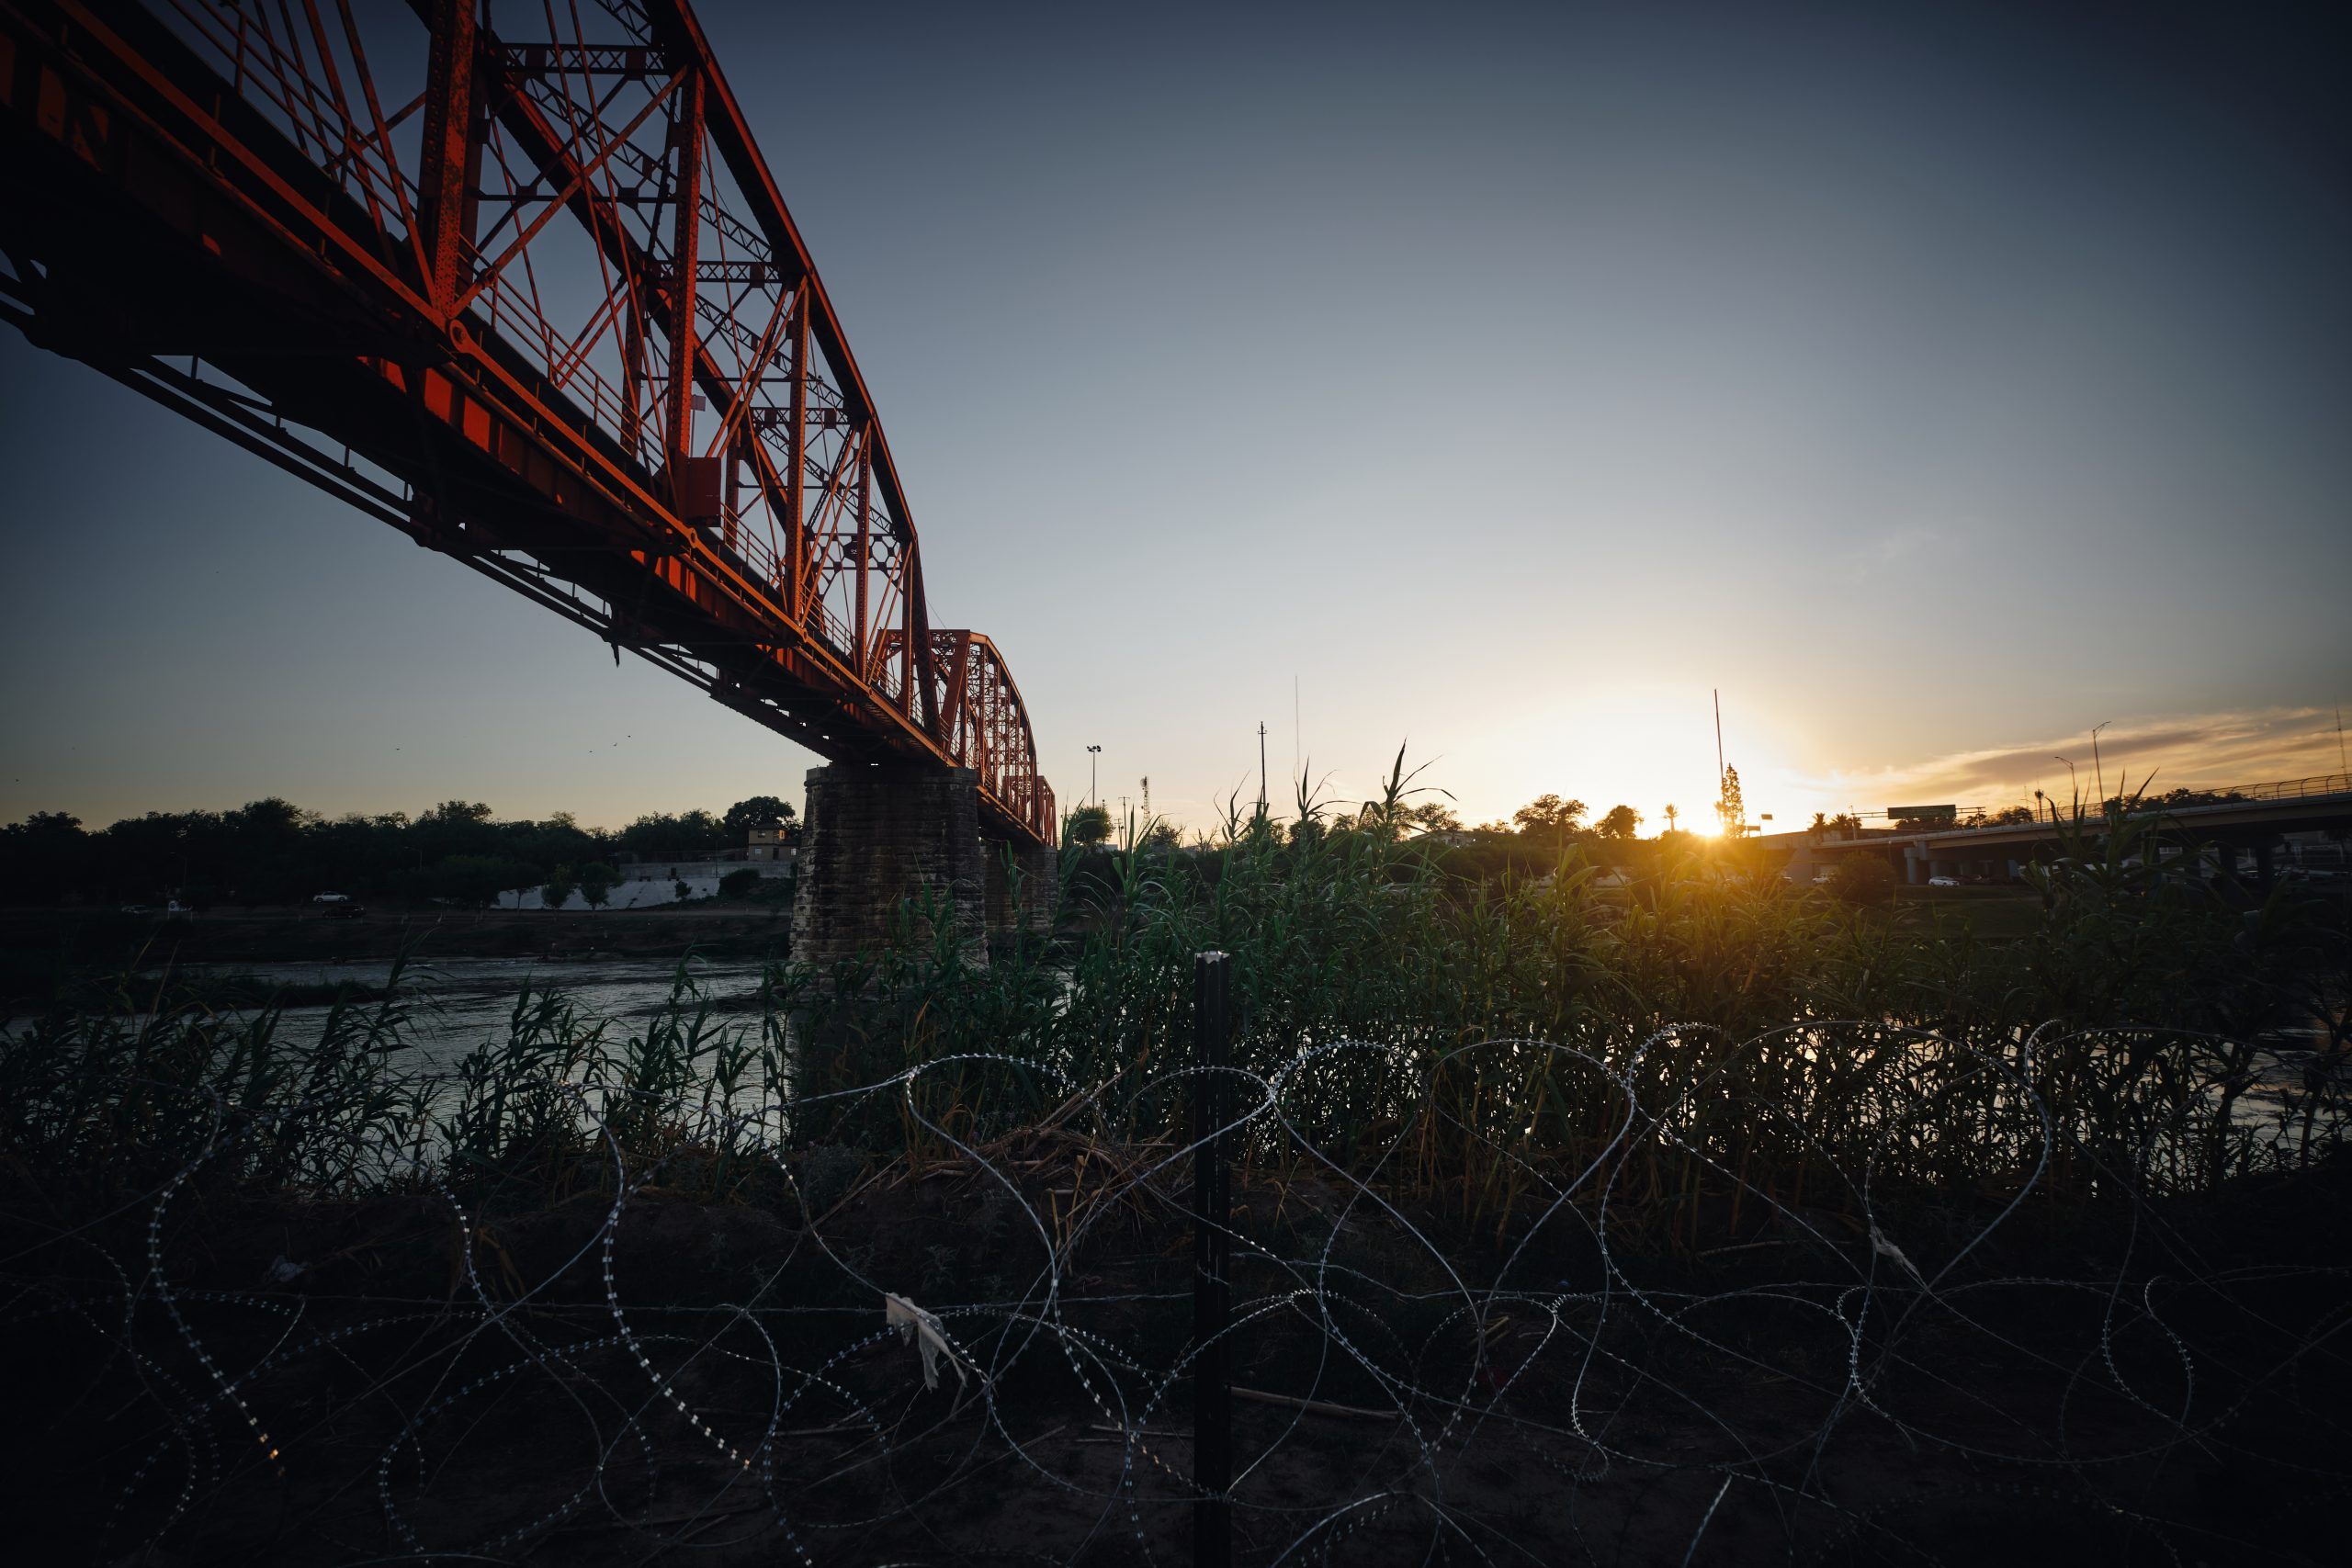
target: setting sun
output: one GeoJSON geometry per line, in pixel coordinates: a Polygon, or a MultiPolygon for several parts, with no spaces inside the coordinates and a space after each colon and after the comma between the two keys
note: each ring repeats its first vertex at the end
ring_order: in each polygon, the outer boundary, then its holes
{"type": "MultiPolygon", "coordinates": [[[[1506,719],[1490,736],[1474,737],[1456,754],[1455,767],[1487,757],[1508,759],[1485,777],[1455,775],[1447,782],[1463,798],[1470,819],[1506,818],[1520,806],[1548,791],[1582,800],[1593,820],[1622,802],[1641,815],[1640,836],[1652,837],[1668,830],[1667,807],[1676,807],[1673,827],[1699,837],[1720,837],[1716,740],[1711,691],[1705,687],[1677,688],[1645,684],[1564,696],[1531,724],[1523,715],[1506,719]]],[[[1743,777],[1749,823],[1770,810],[1782,822],[1799,820],[1799,807],[1811,811],[1803,775],[1775,741],[1766,716],[1738,705],[1725,693],[1724,758],[1743,777]]]]}

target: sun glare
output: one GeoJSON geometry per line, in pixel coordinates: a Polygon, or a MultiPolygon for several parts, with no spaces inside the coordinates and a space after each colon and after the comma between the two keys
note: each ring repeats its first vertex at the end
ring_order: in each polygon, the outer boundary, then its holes
{"type": "MultiPolygon", "coordinates": [[[[1614,805],[1627,803],[1641,814],[1640,836],[1652,838],[1667,829],[1666,805],[1678,806],[1673,826],[1698,838],[1719,838],[1715,737],[1709,691],[1702,688],[1618,686],[1565,695],[1540,715],[1519,714],[1463,749],[1463,754],[1507,759],[1489,779],[1449,779],[1450,787],[1494,801],[1494,807],[1471,808],[1498,818],[1546,791],[1585,801],[1589,820],[1596,820],[1614,805]]],[[[1735,709],[1726,726],[1731,761],[1742,774],[1751,822],[1760,825],[1760,812],[1795,809],[1775,796],[1787,793],[1772,784],[1788,771],[1749,715],[1735,709]]]]}

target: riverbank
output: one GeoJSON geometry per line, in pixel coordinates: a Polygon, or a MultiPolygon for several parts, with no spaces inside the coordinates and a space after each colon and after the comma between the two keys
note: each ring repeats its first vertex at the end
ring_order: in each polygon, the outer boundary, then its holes
{"type": "MultiPolygon", "coordinates": [[[[1756,878],[1672,874],[1603,891],[1582,870],[1470,898],[1403,846],[1241,842],[1214,863],[1138,864],[1073,898],[1075,931],[967,966],[910,927],[851,987],[752,958],[552,960],[560,941],[729,931],[723,914],[195,922],[167,951],[192,970],[242,941],[413,942],[427,970],[379,1006],[171,1010],[138,983],[0,1031],[1,1373],[21,1406],[20,1540],[62,1529],[82,1556],[199,1563],[490,1560],[776,1562],[1182,1561],[1193,1495],[1193,1121],[1195,955],[1226,953],[1235,985],[1228,1265],[1239,1562],[1878,1562],[1917,1555],[2227,1563],[2322,1559],[2341,1515],[2347,1100],[2341,906],[2284,895],[2258,909],[2105,864],[2054,873],[2014,942],[1756,878]],[[516,957],[447,955],[521,933],[547,945],[516,957]]],[[[262,980],[391,987],[379,968],[230,959],[262,980]]],[[[12,929],[61,953],[131,934],[34,919],[12,929]]]]}
{"type": "Polygon", "coordinates": [[[553,963],[618,958],[675,959],[689,950],[710,957],[754,960],[786,955],[791,922],[786,908],[744,903],[714,903],[676,908],[593,912],[390,910],[332,919],[305,908],[208,911],[198,918],[167,919],[92,908],[11,909],[0,913],[0,1002],[17,1007],[44,1003],[90,976],[187,967],[387,963],[406,952],[413,959],[526,958],[553,963]]]}

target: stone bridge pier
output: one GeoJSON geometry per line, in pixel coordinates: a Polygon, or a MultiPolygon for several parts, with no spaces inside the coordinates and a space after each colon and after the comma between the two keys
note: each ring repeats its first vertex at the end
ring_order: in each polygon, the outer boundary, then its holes
{"type": "Polygon", "coordinates": [[[839,763],[809,770],[792,925],[792,956],[824,972],[842,958],[882,952],[902,919],[913,919],[917,938],[927,945],[938,937],[931,917],[949,923],[968,964],[986,965],[989,937],[1010,935],[1016,928],[1049,933],[1058,894],[1058,859],[1052,848],[988,839],[981,829],[977,773],[973,770],[839,763]]]}

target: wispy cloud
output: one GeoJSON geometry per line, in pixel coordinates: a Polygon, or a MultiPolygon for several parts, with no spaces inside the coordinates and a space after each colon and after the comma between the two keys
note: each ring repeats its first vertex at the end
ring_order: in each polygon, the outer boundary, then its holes
{"type": "MultiPolygon", "coordinates": [[[[2097,754],[2109,791],[2154,780],[2155,788],[2219,786],[2334,773],[2342,770],[2334,713],[2316,708],[2278,708],[2233,713],[2147,716],[2102,730],[2097,754]]],[[[2094,789],[2095,763],[2088,736],[2075,733],[1944,755],[1910,765],[1835,772],[1809,781],[1821,796],[1882,805],[1931,800],[1995,807],[2028,798],[2037,785],[2063,796],[2071,785],[2062,756],[2073,759],[2082,790],[2094,789]]]]}
{"type": "Polygon", "coordinates": [[[1942,536],[1930,527],[1905,525],[1886,530],[1857,543],[1845,554],[1844,575],[1849,583],[1861,583],[1884,570],[1931,549],[1940,542],[1942,536]]]}

